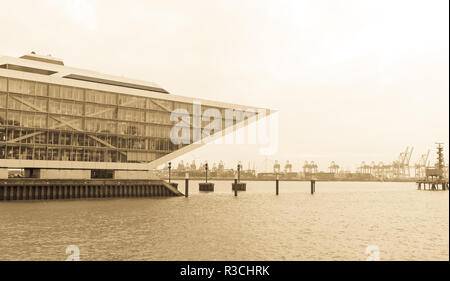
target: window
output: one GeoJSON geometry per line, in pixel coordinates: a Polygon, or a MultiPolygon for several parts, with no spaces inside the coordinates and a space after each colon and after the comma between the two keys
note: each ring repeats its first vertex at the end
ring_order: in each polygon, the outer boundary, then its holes
{"type": "Polygon", "coordinates": [[[2,91],[6,92],[7,90],[7,78],[1,77],[0,78],[0,91],[2,91]]]}
{"type": "MultiPolygon", "coordinates": [[[[0,125],[6,125],[6,112],[4,110],[0,110],[0,125]]],[[[1,139],[0,139],[1,142],[3,140],[1,139]]]]}
{"type": "Polygon", "coordinates": [[[36,86],[36,95],[39,96],[47,96],[48,89],[48,85],[47,84],[37,83],[36,86]]]}
{"type": "Polygon", "coordinates": [[[9,79],[9,92],[20,93],[21,93],[21,80],[13,79],[9,79]]]}
{"type": "Polygon", "coordinates": [[[7,95],[3,93],[0,93],[0,108],[6,108],[6,101],[7,95]]]}
{"type": "Polygon", "coordinates": [[[55,98],[60,98],[60,86],[54,85],[50,85],[49,88],[49,96],[55,98]]]}
{"type": "Polygon", "coordinates": [[[26,80],[22,81],[22,89],[21,93],[30,95],[34,95],[35,93],[36,83],[32,81],[24,81],[26,80]]]}

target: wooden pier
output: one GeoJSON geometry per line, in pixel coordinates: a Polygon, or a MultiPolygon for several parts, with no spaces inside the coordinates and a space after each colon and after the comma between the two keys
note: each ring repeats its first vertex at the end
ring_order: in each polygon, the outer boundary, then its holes
{"type": "Polygon", "coordinates": [[[425,178],[421,180],[417,181],[418,190],[429,190],[436,191],[440,190],[444,191],[449,189],[448,168],[444,164],[444,156],[442,143],[437,143],[437,161],[434,167],[426,168],[425,173],[425,178]]]}
{"type": "Polygon", "coordinates": [[[116,198],[165,197],[180,196],[184,195],[171,185],[161,180],[123,180],[119,181],[115,180],[47,180],[25,179],[9,179],[0,181],[0,201],[29,200],[59,200],[76,199],[99,198],[116,198]]]}
{"type": "Polygon", "coordinates": [[[440,179],[426,179],[418,181],[417,180],[418,190],[426,190],[437,191],[441,190],[442,191],[449,190],[449,182],[448,180],[440,179]]]}

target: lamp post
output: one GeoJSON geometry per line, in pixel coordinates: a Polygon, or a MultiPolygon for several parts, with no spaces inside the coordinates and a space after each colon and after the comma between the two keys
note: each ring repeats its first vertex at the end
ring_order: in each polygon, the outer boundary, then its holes
{"type": "Polygon", "coordinates": [[[189,174],[190,173],[186,172],[185,177],[185,197],[188,197],[189,193],[189,174]]]}
{"type": "Polygon", "coordinates": [[[168,163],[169,177],[169,185],[171,181],[171,162],[168,163]]]}
{"type": "Polygon", "coordinates": [[[206,163],[205,166],[205,170],[206,176],[205,181],[207,184],[208,180],[208,163],[206,163]]]}
{"type": "Polygon", "coordinates": [[[276,195],[279,195],[279,176],[277,172],[276,177],[276,195]]]}
{"type": "Polygon", "coordinates": [[[241,163],[240,160],[237,166],[238,174],[238,182],[240,182],[240,173],[241,167],[241,163]]]}

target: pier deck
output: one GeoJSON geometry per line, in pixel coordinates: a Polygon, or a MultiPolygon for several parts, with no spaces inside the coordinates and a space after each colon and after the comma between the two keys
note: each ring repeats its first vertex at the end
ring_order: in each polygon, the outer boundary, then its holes
{"type": "Polygon", "coordinates": [[[9,179],[0,181],[0,201],[25,200],[53,200],[72,199],[95,198],[119,198],[142,197],[164,197],[179,196],[184,195],[173,186],[162,180],[116,180],[106,179],[84,180],[48,180],[26,179],[9,179]]]}

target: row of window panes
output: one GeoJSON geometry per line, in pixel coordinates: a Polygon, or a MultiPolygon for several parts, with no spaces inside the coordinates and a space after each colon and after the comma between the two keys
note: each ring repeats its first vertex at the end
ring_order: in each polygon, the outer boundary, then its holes
{"type": "Polygon", "coordinates": [[[157,137],[162,138],[168,138],[170,137],[170,133],[171,127],[167,126],[158,126],[146,125],[146,129],[145,136],[157,137]]]}
{"type": "Polygon", "coordinates": [[[165,124],[168,125],[172,123],[172,121],[170,121],[170,113],[162,112],[148,111],[144,111],[133,109],[129,109],[119,108],[118,113],[118,120],[122,121],[145,122],[161,124],[165,124]]]}
{"type": "MultiPolygon", "coordinates": [[[[168,126],[148,125],[125,122],[119,122],[107,120],[95,119],[86,119],[85,127],[85,131],[95,133],[118,134],[123,135],[147,136],[165,138],[169,138],[172,127],[168,126]],[[118,131],[115,129],[118,124],[118,131]]],[[[18,126],[32,128],[47,128],[46,123],[46,114],[24,112],[20,112],[10,111],[8,115],[8,121],[4,122],[6,114],[4,111],[0,111],[0,124],[5,125],[18,126]]],[[[50,129],[63,130],[83,131],[83,122],[81,118],[62,116],[57,116],[51,115],[48,121],[50,129]]],[[[191,127],[190,132],[191,138],[193,134],[192,128],[191,127]]]]}
{"type": "MultiPolygon", "coordinates": [[[[0,140],[3,141],[11,141],[24,136],[34,133],[35,132],[31,130],[11,129],[7,129],[3,128],[1,129],[0,130],[0,140]]],[[[37,134],[26,138],[22,138],[22,140],[16,142],[18,143],[41,144],[45,144],[47,143],[47,139],[45,134],[37,134]]]]}
{"type": "Polygon", "coordinates": [[[3,77],[0,77],[0,91],[2,91],[6,92],[7,90],[7,78],[3,77]]]}
{"type": "Polygon", "coordinates": [[[146,107],[146,99],[148,98],[143,97],[133,96],[120,94],[118,104],[121,106],[137,108],[141,109],[145,109],[146,107]]]}
{"type": "MultiPolygon", "coordinates": [[[[118,120],[141,122],[147,122],[161,124],[171,124],[170,117],[170,113],[166,112],[150,111],[143,111],[131,109],[120,108],[118,112],[118,120]]],[[[8,108],[11,109],[33,111],[37,109],[39,111],[47,111],[47,99],[43,98],[28,96],[11,95],[8,101],[8,108]],[[25,103],[32,105],[33,107],[28,106],[25,103]]],[[[49,104],[49,113],[83,116],[83,104],[78,102],[50,99],[49,104]]],[[[115,107],[88,103],[86,106],[86,116],[107,119],[115,119],[115,107]]],[[[0,108],[5,108],[6,98],[6,94],[0,93],[0,108]]]]}
{"type": "Polygon", "coordinates": [[[83,124],[82,118],[74,117],[70,116],[60,116],[50,115],[49,118],[49,128],[51,129],[64,130],[71,130],[82,131],[83,129],[82,123],[83,124]]]}
{"type": "MultiPolygon", "coordinates": [[[[47,117],[45,114],[28,112],[21,112],[9,111],[7,120],[8,119],[6,123],[11,126],[18,126],[38,128],[46,128],[47,126],[47,117]]],[[[6,120],[5,119],[4,112],[0,112],[0,119],[6,120]]]]}
{"type": "Polygon", "coordinates": [[[90,102],[96,103],[103,104],[117,105],[117,95],[118,94],[99,91],[91,90],[86,90],[86,96],[85,101],[90,102]]]}
{"type": "Polygon", "coordinates": [[[24,96],[14,95],[12,93],[8,99],[8,109],[24,110],[29,111],[44,111],[44,113],[47,109],[47,102],[46,98],[37,97],[31,96],[24,96]]]}
{"type": "Polygon", "coordinates": [[[1,93],[0,91],[0,108],[6,108],[7,104],[6,102],[7,98],[7,94],[5,93],[1,93]]]}
{"type": "Polygon", "coordinates": [[[50,99],[49,104],[49,113],[63,114],[67,115],[71,115],[82,116],[83,114],[83,104],[78,102],[60,100],[56,100],[50,99]]]}
{"type": "Polygon", "coordinates": [[[49,97],[61,99],[75,100],[78,101],[84,101],[84,90],[80,88],[76,88],[67,86],[62,86],[50,84],[49,87],[49,97]]]}
{"type": "Polygon", "coordinates": [[[139,122],[145,122],[146,112],[141,110],[119,108],[118,113],[118,120],[130,121],[139,122]]]}
{"type": "Polygon", "coordinates": [[[184,109],[191,113],[193,112],[193,105],[188,103],[174,102],[174,106],[173,110],[180,109],[184,109]]]}
{"type": "Polygon", "coordinates": [[[9,79],[9,87],[8,91],[14,93],[18,93],[30,95],[45,96],[47,96],[48,86],[49,85],[33,81],[14,79],[9,79]]]}
{"type": "MultiPolygon", "coordinates": [[[[47,96],[47,90],[49,96],[55,98],[92,102],[96,103],[117,105],[117,95],[119,94],[113,93],[80,88],[50,84],[46,84],[33,81],[9,78],[9,90],[10,92],[41,96],[47,96]],[[85,93],[86,91],[86,97],[84,97],[85,93]]],[[[185,109],[189,112],[192,112],[193,105],[189,103],[177,102],[127,95],[120,94],[118,104],[124,106],[146,109],[163,110],[185,109]]],[[[4,77],[0,77],[0,91],[7,91],[7,79],[4,77]]],[[[213,107],[205,107],[209,109],[213,107]]]]}
{"type": "MultiPolygon", "coordinates": [[[[30,95],[47,96],[47,87],[48,89],[49,97],[61,99],[65,99],[105,104],[117,105],[117,94],[113,93],[91,90],[86,90],[86,97],[84,97],[84,89],[50,84],[50,85],[32,81],[15,79],[9,79],[9,92],[18,93],[30,95]]],[[[132,107],[141,109],[166,110],[171,111],[175,109],[186,109],[187,111],[192,113],[192,104],[147,98],[120,94],[118,104],[122,106],[132,107]]],[[[0,91],[6,91],[6,78],[1,77],[1,86],[0,91]]]]}
{"type": "MultiPolygon", "coordinates": [[[[147,136],[164,138],[170,136],[170,131],[171,127],[167,126],[147,125],[134,123],[95,119],[86,119],[85,131],[99,133],[105,133],[116,134],[116,124],[118,124],[118,134],[128,135],[147,136]]],[[[12,126],[19,126],[33,128],[47,128],[46,120],[47,118],[46,114],[27,112],[20,112],[10,111],[8,114],[8,119],[6,123],[6,111],[0,111],[0,124],[4,125],[8,124],[12,126]]],[[[60,130],[75,130],[82,131],[82,119],[80,118],[64,116],[58,116],[50,115],[48,122],[48,128],[60,130]]]]}
{"type": "Polygon", "coordinates": [[[106,120],[92,119],[86,119],[85,126],[85,131],[90,132],[97,133],[101,133],[116,134],[116,126],[117,122],[113,121],[106,120]]]}
{"type": "Polygon", "coordinates": [[[171,124],[172,121],[170,121],[170,113],[162,112],[147,112],[146,115],[146,121],[151,123],[164,124],[171,124]]]}
{"type": "Polygon", "coordinates": [[[104,162],[119,162],[116,160],[127,160],[125,159],[121,159],[120,155],[117,151],[103,150],[86,150],[80,149],[74,150],[70,149],[50,148],[20,146],[11,146],[7,148],[0,146],[0,159],[14,159],[37,160],[49,160],[72,161],[81,161],[104,162]]]}
{"type": "Polygon", "coordinates": [[[112,106],[101,105],[93,104],[86,104],[85,110],[86,110],[85,116],[87,117],[91,117],[109,119],[116,119],[115,116],[116,107],[112,106]]]}
{"type": "Polygon", "coordinates": [[[124,122],[118,122],[118,134],[121,135],[128,135],[145,136],[145,125],[143,124],[134,123],[124,122]]]}
{"type": "MultiPolygon", "coordinates": [[[[117,161],[126,162],[127,157],[129,162],[147,162],[155,160],[159,155],[163,155],[166,153],[138,152],[119,152],[114,150],[96,149],[65,148],[53,147],[35,147],[26,145],[16,146],[0,146],[0,159],[13,159],[36,160],[48,160],[71,161],[85,161],[108,162],[119,162],[117,161]]],[[[159,151],[168,151],[169,143],[160,141],[156,145],[159,151]]]]}
{"type": "MultiPolygon", "coordinates": [[[[27,144],[31,146],[36,145],[47,145],[66,146],[70,146],[75,149],[81,147],[99,147],[106,148],[105,146],[96,140],[88,136],[73,134],[66,132],[57,133],[55,132],[49,132],[48,135],[45,133],[37,135],[15,142],[15,144],[27,144]]],[[[169,139],[145,138],[128,138],[114,137],[109,140],[100,137],[98,138],[102,139],[118,149],[133,150],[156,151],[172,151],[178,148],[178,146],[173,144],[169,139]]],[[[6,133],[3,129],[0,133],[1,141],[9,140],[13,140],[28,134],[31,132],[16,130],[8,130],[6,133]]]]}

